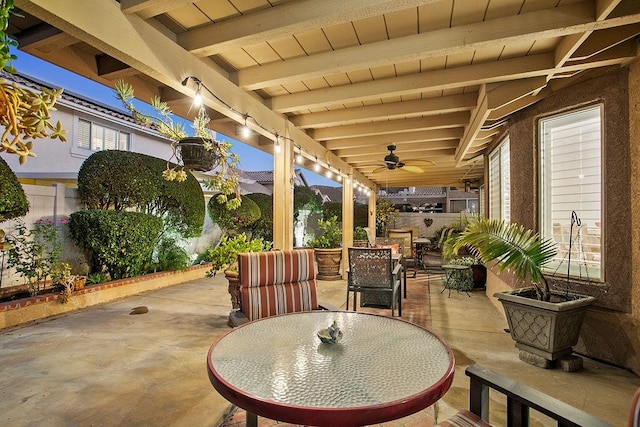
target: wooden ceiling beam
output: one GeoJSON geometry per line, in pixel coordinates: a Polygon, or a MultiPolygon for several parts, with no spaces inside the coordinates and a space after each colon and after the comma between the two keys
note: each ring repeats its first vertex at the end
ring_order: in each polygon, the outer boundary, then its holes
{"type": "Polygon", "coordinates": [[[476,106],[477,92],[468,93],[405,101],[396,102],[335,110],[299,115],[291,118],[292,123],[302,129],[321,127],[353,124],[364,121],[386,120],[456,112],[470,110],[476,106]]]}
{"type": "Polygon", "coordinates": [[[143,19],[147,19],[194,2],[191,0],[121,0],[120,3],[122,12],[126,14],[136,14],[143,19]]]}
{"type": "MultiPolygon", "coordinates": [[[[418,143],[404,144],[398,149],[393,152],[398,155],[405,153],[424,153],[441,150],[452,150],[456,148],[458,144],[454,139],[449,141],[426,141],[418,143]]],[[[346,159],[371,155],[375,156],[388,154],[388,151],[385,146],[377,145],[371,145],[367,147],[344,149],[334,151],[335,154],[340,157],[346,159]]]]}
{"type": "MultiPolygon", "coordinates": [[[[515,42],[522,43],[526,41],[534,42],[542,38],[556,37],[581,32],[588,28],[593,29],[595,12],[593,1],[584,1],[579,3],[465,25],[425,32],[418,34],[361,45],[245,68],[233,74],[231,78],[244,90],[253,90],[303,80],[319,78],[328,74],[342,74],[362,69],[362,64],[366,63],[370,69],[396,63],[404,63],[423,60],[429,58],[472,52],[497,45],[508,45],[515,42]]],[[[598,28],[604,28],[615,23],[600,22],[598,28]]]]}
{"type": "Polygon", "coordinates": [[[299,0],[294,2],[288,2],[243,16],[202,26],[178,35],[178,42],[183,48],[200,57],[210,56],[264,42],[264,40],[290,36],[291,34],[308,31],[313,28],[319,28],[367,18],[432,3],[436,3],[443,0],[351,0],[347,2],[343,0],[299,0]]]}
{"type": "Polygon", "coordinates": [[[406,131],[419,131],[424,130],[463,127],[468,123],[470,115],[469,112],[457,112],[443,115],[422,117],[407,119],[392,120],[380,122],[366,123],[325,128],[314,129],[309,132],[309,135],[318,141],[326,141],[334,139],[350,138],[375,135],[395,133],[406,131]]]}
{"type": "Polygon", "coordinates": [[[409,75],[328,88],[277,96],[270,99],[272,110],[280,112],[289,112],[307,109],[325,107],[359,101],[376,100],[380,98],[413,94],[423,92],[462,88],[467,86],[495,82],[503,80],[514,80],[536,76],[545,75],[554,69],[553,53],[543,53],[523,57],[424,72],[419,74],[409,75]]]}
{"type": "Polygon", "coordinates": [[[346,149],[364,147],[374,145],[380,145],[385,146],[389,144],[423,143],[424,142],[446,140],[454,140],[459,141],[463,134],[463,128],[450,128],[448,129],[427,130],[415,132],[403,132],[391,134],[375,135],[364,137],[350,138],[328,141],[324,143],[325,147],[330,150],[346,149]]]}

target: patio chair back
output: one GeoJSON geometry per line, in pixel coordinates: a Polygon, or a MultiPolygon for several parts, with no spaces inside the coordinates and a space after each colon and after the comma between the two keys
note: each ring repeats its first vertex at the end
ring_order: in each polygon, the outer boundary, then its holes
{"type": "Polygon", "coordinates": [[[318,309],[316,289],[316,268],[312,249],[296,249],[287,251],[274,251],[247,253],[242,253],[238,255],[241,302],[241,310],[249,320],[253,320],[280,314],[318,309]]]}
{"type": "Polygon", "coordinates": [[[399,262],[394,268],[392,257],[392,248],[360,248],[348,247],[349,268],[347,282],[347,299],[346,308],[349,309],[349,296],[352,291],[354,295],[354,311],[357,311],[357,294],[361,292],[384,293],[391,295],[391,304],[392,316],[395,315],[395,310],[397,303],[399,315],[401,316],[400,279],[400,274],[402,267],[399,262]]]}

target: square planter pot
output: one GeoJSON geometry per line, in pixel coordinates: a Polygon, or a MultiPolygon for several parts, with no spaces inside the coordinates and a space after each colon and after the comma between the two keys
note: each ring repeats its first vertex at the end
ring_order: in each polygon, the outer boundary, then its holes
{"type": "Polygon", "coordinates": [[[587,308],[595,301],[595,297],[580,295],[569,295],[573,299],[565,300],[563,293],[552,293],[552,301],[548,302],[536,300],[534,288],[523,288],[504,292],[495,293],[494,295],[503,305],[506,314],[511,336],[516,342],[517,348],[544,358],[551,361],[570,355],[573,351],[572,347],[576,344],[587,308]]]}

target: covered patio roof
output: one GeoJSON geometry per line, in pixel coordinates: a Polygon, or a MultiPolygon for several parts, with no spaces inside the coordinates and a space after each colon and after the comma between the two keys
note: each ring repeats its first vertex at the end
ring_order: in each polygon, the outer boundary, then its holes
{"type": "Polygon", "coordinates": [[[198,80],[205,86],[202,92],[216,130],[270,153],[276,139],[291,142],[290,148],[306,157],[307,166],[316,161],[338,173],[348,175],[370,187],[455,185],[484,179],[484,150],[498,139],[509,115],[576,81],[634,61],[639,56],[640,2],[636,0],[297,0],[85,0],[78,2],[59,0],[15,0],[25,18],[13,18],[8,32],[19,41],[20,49],[93,80],[112,86],[118,78],[130,82],[141,100],[157,94],[169,102],[176,113],[187,118],[198,80]],[[395,154],[408,165],[391,171],[382,168],[389,144],[396,144],[395,154]],[[238,127],[246,123],[255,133],[244,138],[238,127]],[[408,173],[412,161],[424,172],[408,173]]]}

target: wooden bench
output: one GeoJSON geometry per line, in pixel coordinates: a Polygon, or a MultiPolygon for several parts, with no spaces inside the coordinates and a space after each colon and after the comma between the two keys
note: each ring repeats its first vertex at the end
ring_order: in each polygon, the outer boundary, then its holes
{"type": "Polygon", "coordinates": [[[316,267],[314,259],[314,253],[312,249],[296,249],[285,251],[276,250],[265,252],[242,253],[238,255],[240,298],[240,310],[231,313],[230,324],[234,326],[254,320],[280,314],[321,309],[336,309],[325,304],[319,305],[317,300],[316,285],[316,267]]]}
{"type": "Polygon", "coordinates": [[[466,368],[465,374],[470,377],[470,389],[469,410],[462,410],[450,418],[438,424],[443,427],[474,426],[489,426],[489,389],[495,390],[507,396],[507,426],[516,427],[524,427],[529,426],[529,410],[533,409],[555,420],[558,426],[565,427],[611,427],[611,425],[583,411],[518,382],[479,365],[473,365],[466,368]]]}

